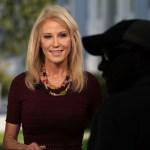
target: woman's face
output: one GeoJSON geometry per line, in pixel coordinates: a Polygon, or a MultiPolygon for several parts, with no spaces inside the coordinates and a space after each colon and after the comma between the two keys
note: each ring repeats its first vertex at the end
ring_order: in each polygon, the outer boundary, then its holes
{"type": "Polygon", "coordinates": [[[68,56],[71,50],[71,39],[69,31],[66,27],[59,23],[54,20],[50,19],[45,21],[42,27],[41,42],[41,47],[45,56],[45,62],[47,63],[51,63],[55,64],[66,63],[67,65],[68,56]]]}

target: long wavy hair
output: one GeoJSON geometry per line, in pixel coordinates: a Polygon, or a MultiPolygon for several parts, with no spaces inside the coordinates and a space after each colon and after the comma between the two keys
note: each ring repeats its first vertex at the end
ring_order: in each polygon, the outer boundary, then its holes
{"type": "Polygon", "coordinates": [[[63,25],[68,28],[70,33],[71,39],[71,51],[68,57],[68,66],[70,73],[71,78],[72,80],[71,89],[75,92],[81,92],[86,85],[87,77],[84,71],[83,54],[82,48],[83,50],[83,48],[79,31],[78,25],[68,11],[64,8],[60,6],[49,6],[43,9],[41,13],[37,19],[32,29],[29,40],[28,47],[26,65],[27,63],[27,72],[26,76],[25,81],[26,84],[29,89],[34,90],[37,83],[39,83],[40,79],[39,75],[41,70],[41,68],[45,61],[45,57],[40,46],[41,33],[41,29],[43,24],[45,20],[50,19],[52,19],[63,25]]]}

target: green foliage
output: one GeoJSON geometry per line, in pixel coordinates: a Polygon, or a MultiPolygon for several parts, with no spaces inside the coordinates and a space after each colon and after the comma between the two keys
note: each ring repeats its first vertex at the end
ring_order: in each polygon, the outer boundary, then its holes
{"type": "Polygon", "coordinates": [[[0,40],[0,53],[2,54],[17,55],[26,53],[27,45],[30,32],[33,25],[36,19],[43,7],[44,7],[47,5],[51,5],[56,1],[54,0],[8,0],[1,0],[0,3],[0,33],[1,31],[0,40]]]}
{"type": "Polygon", "coordinates": [[[3,134],[5,133],[1,132],[0,133],[0,150],[4,149],[3,148],[2,146],[3,138],[3,134]]]}
{"type": "Polygon", "coordinates": [[[6,96],[8,93],[9,88],[11,80],[12,80],[12,78],[9,74],[8,76],[7,73],[0,69],[0,83],[2,87],[2,96],[6,96]]]}
{"type": "MultiPolygon", "coordinates": [[[[26,51],[28,44],[29,36],[33,25],[37,17],[43,8],[43,7],[54,4],[56,0],[0,0],[0,56],[4,58],[6,57],[4,56],[18,56],[20,55],[24,57],[26,56],[26,51]]],[[[0,67],[0,84],[2,84],[2,94],[3,96],[7,95],[10,83],[11,77],[5,72],[5,68],[0,67]]]]}
{"type": "Polygon", "coordinates": [[[1,132],[0,133],[0,144],[2,144],[4,134],[3,136],[3,134],[5,133],[1,132]]]}
{"type": "Polygon", "coordinates": [[[83,139],[82,146],[82,150],[87,150],[87,144],[88,140],[86,138],[84,141],[83,139]]]}

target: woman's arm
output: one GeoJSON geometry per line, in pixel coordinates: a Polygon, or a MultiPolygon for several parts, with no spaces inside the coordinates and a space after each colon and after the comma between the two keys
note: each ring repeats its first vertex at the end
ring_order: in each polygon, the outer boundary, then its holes
{"type": "Polygon", "coordinates": [[[6,123],[5,131],[4,136],[3,143],[4,149],[10,150],[14,150],[12,149],[17,150],[43,150],[47,147],[43,146],[38,146],[38,144],[34,142],[28,145],[24,144],[18,143],[17,138],[18,138],[18,134],[20,129],[20,125],[8,123],[6,123]]]}
{"type": "Polygon", "coordinates": [[[18,134],[20,129],[20,125],[16,124],[6,123],[4,136],[3,143],[4,149],[8,149],[6,150],[12,149],[16,149],[16,150],[20,149],[24,149],[23,147],[26,145],[18,143],[17,138],[18,138],[18,134]]]}
{"type": "Polygon", "coordinates": [[[20,129],[20,125],[8,123],[6,123],[4,137],[3,141],[3,145],[5,149],[18,149],[19,145],[18,141],[17,143],[18,134],[20,129]]]}

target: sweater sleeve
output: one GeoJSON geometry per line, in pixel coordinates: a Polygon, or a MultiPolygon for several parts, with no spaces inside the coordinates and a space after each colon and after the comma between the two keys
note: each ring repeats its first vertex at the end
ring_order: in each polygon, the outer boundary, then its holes
{"type": "Polygon", "coordinates": [[[14,78],[10,86],[10,88],[8,96],[7,114],[6,118],[6,122],[14,124],[21,124],[21,94],[22,90],[21,83],[24,81],[21,81],[25,79],[21,77],[23,76],[22,75],[18,75],[18,76],[14,78]]]}

